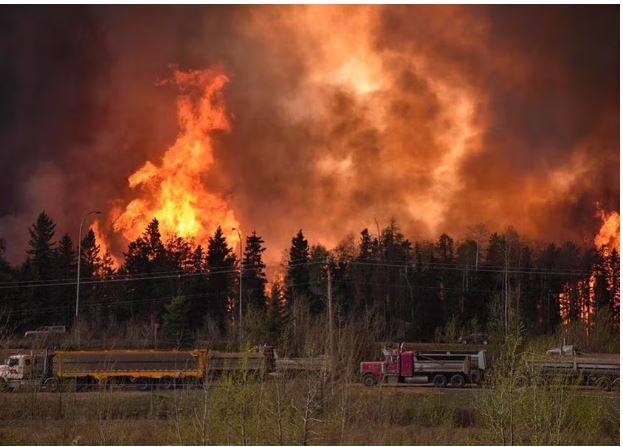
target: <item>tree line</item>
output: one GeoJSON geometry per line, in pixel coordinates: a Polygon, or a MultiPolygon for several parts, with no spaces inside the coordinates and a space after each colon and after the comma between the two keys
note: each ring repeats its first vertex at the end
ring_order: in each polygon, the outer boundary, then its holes
{"type": "Polygon", "coordinates": [[[619,295],[619,254],[613,250],[582,247],[570,241],[561,244],[529,242],[510,227],[503,232],[488,232],[484,226],[471,227],[460,242],[443,233],[436,241],[407,239],[394,220],[374,234],[364,228],[357,237],[349,236],[331,250],[319,244],[310,245],[301,229],[293,238],[287,255],[269,285],[262,237],[254,232],[246,237],[242,260],[230,248],[221,228],[217,228],[205,247],[175,235],[164,239],[154,218],[138,239],[130,242],[118,268],[109,253],[103,253],[90,229],[81,242],[81,279],[79,317],[74,321],[77,251],[69,234],[56,239],[55,222],[43,211],[30,228],[26,262],[13,267],[4,259],[5,241],[0,240],[0,295],[2,323],[7,330],[19,332],[45,325],[82,325],[95,333],[127,333],[129,327],[139,328],[143,336],[158,334],[179,344],[190,344],[197,338],[235,337],[239,333],[238,308],[242,292],[244,334],[248,340],[276,343],[293,334],[302,314],[321,322],[326,320],[329,271],[331,275],[335,323],[338,327],[354,321],[364,325],[376,339],[438,340],[453,341],[461,334],[521,327],[527,334],[551,334],[564,324],[581,323],[589,332],[597,315],[618,329],[619,295]]]}

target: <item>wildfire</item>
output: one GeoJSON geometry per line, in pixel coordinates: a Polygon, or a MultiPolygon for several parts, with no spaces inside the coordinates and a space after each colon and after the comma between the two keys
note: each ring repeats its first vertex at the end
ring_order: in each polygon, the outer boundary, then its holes
{"type": "Polygon", "coordinates": [[[605,246],[610,250],[615,250],[620,253],[620,216],[618,212],[614,211],[610,213],[606,213],[600,209],[598,213],[602,220],[602,225],[598,233],[594,239],[595,248],[600,249],[605,246]]]}
{"type": "MultiPolygon", "coordinates": [[[[566,283],[563,287],[563,291],[559,294],[560,312],[564,327],[568,327],[570,321],[572,301],[575,300],[580,319],[586,324],[586,331],[589,332],[590,318],[595,310],[595,289],[597,282],[598,273],[595,266],[589,278],[566,283]]],[[[599,231],[594,238],[594,245],[597,250],[604,250],[604,254],[610,254],[615,249],[619,254],[620,244],[620,216],[618,212],[614,211],[607,213],[598,207],[597,215],[602,219],[602,225],[599,231]]],[[[612,271],[608,271],[606,279],[608,291],[617,290],[613,280],[612,271]]],[[[619,298],[617,293],[615,297],[616,306],[618,307],[619,298]]]]}
{"type": "Polygon", "coordinates": [[[172,81],[180,91],[177,102],[179,132],[175,141],[166,151],[159,162],[148,161],[128,178],[129,187],[138,192],[138,197],[130,201],[114,220],[113,229],[122,233],[129,241],[137,238],[153,218],[158,219],[162,235],[177,235],[187,238],[192,238],[199,243],[204,243],[220,224],[226,231],[239,225],[225,198],[207,190],[204,183],[205,178],[209,175],[214,162],[212,134],[216,131],[230,131],[230,126],[221,92],[228,81],[226,74],[211,70],[198,70],[182,71],[176,70],[172,81]]]}
{"type": "Polygon", "coordinates": [[[96,244],[100,246],[100,255],[102,256],[109,255],[114,267],[119,267],[120,263],[119,258],[115,257],[110,248],[102,230],[100,226],[100,220],[95,220],[91,226],[91,230],[94,232],[96,244]]]}

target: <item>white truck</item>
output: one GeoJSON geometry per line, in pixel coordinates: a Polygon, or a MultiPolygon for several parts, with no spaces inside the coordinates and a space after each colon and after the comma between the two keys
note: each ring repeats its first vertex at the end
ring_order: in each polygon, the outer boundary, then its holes
{"type": "Polygon", "coordinates": [[[52,375],[52,365],[53,353],[45,352],[10,355],[4,364],[0,364],[0,391],[8,391],[17,389],[25,386],[38,388],[45,385],[45,381],[49,379],[52,375]]]}

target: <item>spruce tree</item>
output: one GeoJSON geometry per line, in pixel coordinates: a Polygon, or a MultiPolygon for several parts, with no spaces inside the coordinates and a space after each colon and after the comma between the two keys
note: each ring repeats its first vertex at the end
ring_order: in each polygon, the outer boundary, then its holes
{"type": "Polygon", "coordinates": [[[266,286],[265,265],[262,259],[262,253],[266,250],[263,246],[264,240],[254,232],[246,238],[246,245],[244,255],[242,262],[243,294],[243,303],[247,303],[252,308],[258,310],[264,310],[266,307],[266,297],[265,288],[266,286]]]}
{"type": "Polygon", "coordinates": [[[299,230],[295,237],[292,238],[292,242],[290,250],[286,278],[286,297],[288,306],[292,307],[295,301],[299,299],[307,300],[309,296],[310,279],[309,268],[309,245],[303,234],[302,230],[299,230]]]}
{"type": "Polygon", "coordinates": [[[73,242],[67,233],[60,240],[55,252],[56,275],[58,278],[69,279],[73,279],[75,275],[76,265],[76,254],[73,247],[73,242]]]}
{"type": "Polygon", "coordinates": [[[38,279],[42,280],[49,279],[53,276],[54,246],[53,238],[55,233],[55,224],[47,214],[43,211],[39,215],[36,221],[29,230],[30,238],[28,244],[30,248],[27,252],[30,266],[34,279],[38,279]]]}
{"type": "MultiPolygon", "coordinates": [[[[161,239],[158,220],[152,219],[141,236],[129,244],[128,251],[123,254],[125,258],[123,268],[125,272],[131,276],[143,277],[154,276],[161,272],[168,271],[167,264],[167,258],[164,245],[161,239]]],[[[154,279],[150,279],[131,281],[126,284],[126,294],[130,299],[131,303],[122,309],[121,316],[125,318],[134,317],[155,319],[163,310],[161,298],[172,296],[174,292],[167,279],[154,279]],[[140,304],[145,301],[149,304],[140,304]]]]}
{"type": "Polygon", "coordinates": [[[352,269],[352,273],[355,291],[356,301],[356,306],[361,307],[367,316],[371,312],[373,305],[373,298],[372,275],[375,269],[374,263],[379,240],[372,238],[366,227],[360,234],[360,240],[358,248],[358,253],[355,259],[355,264],[352,269]]]}
{"type": "Polygon", "coordinates": [[[222,332],[225,329],[227,306],[229,299],[235,296],[234,288],[235,282],[235,277],[236,259],[227,243],[220,226],[216,230],[214,236],[209,239],[205,268],[208,275],[207,286],[206,290],[207,294],[206,298],[202,300],[203,304],[201,311],[213,318],[222,332]]]}
{"type": "Polygon", "coordinates": [[[89,230],[83,239],[81,245],[81,251],[80,255],[81,269],[80,278],[92,278],[98,276],[99,270],[101,265],[100,248],[99,244],[97,244],[93,230],[89,228],[89,230]]]}
{"type": "Polygon", "coordinates": [[[274,282],[271,287],[267,313],[267,331],[270,343],[274,345],[278,343],[283,326],[282,314],[282,310],[283,288],[278,282],[274,282]]]}
{"type": "MultiPolygon", "coordinates": [[[[29,247],[27,260],[23,269],[24,279],[45,281],[53,278],[55,271],[54,261],[55,255],[53,238],[55,233],[55,224],[49,216],[43,211],[39,215],[36,221],[29,230],[30,239],[28,243],[29,247]]],[[[44,324],[51,324],[57,316],[54,311],[58,309],[60,303],[56,302],[57,297],[51,288],[47,287],[25,288],[21,300],[22,304],[24,317],[22,322],[27,326],[32,328],[44,324]]]]}

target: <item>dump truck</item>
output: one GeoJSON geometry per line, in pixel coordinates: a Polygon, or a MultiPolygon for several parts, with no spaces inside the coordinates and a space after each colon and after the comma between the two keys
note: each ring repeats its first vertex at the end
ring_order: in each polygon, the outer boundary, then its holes
{"type": "Polygon", "coordinates": [[[360,363],[360,373],[363,384],[367,386],[373,386],[377,384],[404,383],[431,383],[437,387],[444,387],[448,385],[455,387],[462,387],[467,383],[480,383],[487,366],[485,351],[423,350],[417,351],[405,350],[402,346],[398,349],[383,349],[384,360],[378,361],[365,361],[360,363]]]}
{"type": "MultiPolygon", "coordinates": [[[[609,390],[619,387],[620,379],[620,363],[619,354],[588,353],[579,351],[572,345],[564,345],[558,348],[549,349],[544,355],[532,355],[527,357],[527,363],[528,369],[546,380],[555,378],[570,383],[589,386],[596,386],[605,390],[609,390]]],[[[521,380],[528,382],[527,377],[521,380]]]]}
{"type": "Polygon", "coordinates": [[[0,390],[6,391],[30,386],[50,391],[56,391],[69,388],[79,390],[102,386],[132,387],[141,390],[154,388],[167,389],[182,385],[186,386],[199,385],[209,378],[227,371],[242,370],[263,373],[275,368],[271,352],[251,353],[222,353],[205,350],[97,350],[95,351],[74,351],[34,352],[11,355],[0,368],[0,390]]]}

